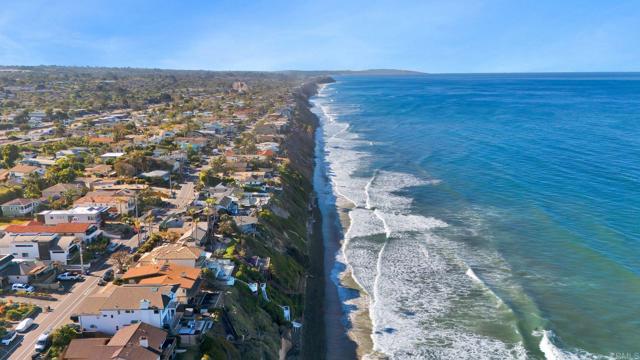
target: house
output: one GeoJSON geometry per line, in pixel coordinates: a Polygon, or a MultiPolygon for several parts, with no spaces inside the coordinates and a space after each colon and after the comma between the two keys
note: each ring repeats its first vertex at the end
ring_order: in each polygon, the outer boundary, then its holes
{"type": "Polygon", "coordinates": [[[170,175],[171,174],[167,171],[163,170],[152,170],[154,171],[145,172],[140,174],[139,177],[145,178],[150,180],[154,180],[169,181],[170,175]]]}
{"type": "Polygon", "coordinates": [[[77,251],[76,236],[62,236],[58,234],[50,234],[38,233],[24,234],[6,233],[0,240],[0,253],[13,255],[14,259],[33,260],[39,260],[49,262],[58,262],[66,265],[73,255],[77,251]]]}
{"type": "Polygon", "coordinates": [[[158,134],[153,136],[149,139],[151,142],[158,143],[175,136],[175,133],[169,130],[161,130],[158,134]]]}
{"type": "Polygon", "coordinates": [[[160,328],[173,329],[177,323],[176,312],[178,304],[176,297],[177,285],[164,286],[152,285],[125,285],[116,287],[112,293],[106,296],[102,295],[94,295],[86,298],[77,311],[75,316],[83,332],[98,332],[111,335],[128,326],[141,322],[160,328]]]}
{"type": "Polygon", "coordinates": [[[2,211],[2,215],[6,217],[23,217],[31,215],[35,212],[40,203],[38,199],[17,198],[4,203],[0,207],[2,211]]]}
{"type": "Polygon", "coordinates": [[[235,268],[235,264],[229,259],[213,259],[208,261],[206,267],[211,270],[214,278],[218,280],[222,281],[226,283],[226,285],[233,286],[235,282],[235,279],[232,275],[235,268]]]}
{"type": "Polygon", "coordinates": [[[239,229],[242,233],[249,234],[255,233],[257,231],[258,219],[256,216],[235,216],[234,219],[239,229]]]}
{"type": "Polygon", "coordinates": [[[101,155],[100,158],[104,160],[115,159],[116,159],[125,155],[125,153],[123,152],[108,152],[101,155]]]}
{"type": "Polygon", "coordinates": [[[224,196],[218,203],[215,208],[219,211],[222,210],[230,214],[234,215],[238,213],[238,208],[239,210],[237,199],[234,198],[229,196],[224,196]]]}
{"type": "Polygon", "coordinates": [[[98,225],[87,223],[60,223],[52,225],[47,225],[33,221],[25,225],[17,225],[15,224],[7,226],[4,231],[8,234],[57,234],[61,236],[74,236],[76,239],[85,243],[91,243],[101,235],[102,231],[98,229],[98,225]]]}
{"type": "Polygon", "coordinates": [[[19,164],[9,169],[9,180],[20,183],[22,183],[25,178],[31,174],[34,173],[40,176],[44,176],[44,169],[37,166],[19,164]]]}
{"type": "Polygon", "coordinates": [[[208,222],[198,222],[194,225],[190,226],[186,232],[179,238],[179,241],[184,242],[193,242],[196,244],[201,245],[205,243],[208,238],[209,233],[208,228],[208,222]]]}
{"type": "Polygon", "coordinates": [[[80,182],[76,183],[59,183],[43,190],[42,191],[42,197],[45,198],[58,199],[62,197],[65,193],[68,194],[73,193],[71,194],[81,195],[84,190],[86,189],[83,183],[80,182]]]}
{"type": "Polygon", "coordinates": [[[32,157],[34,158],[26,158],[20,161],[21,164],[28,165],[45,168],[55,165],[56,161],[55,159],[36,157],[32,157]]]}
{"type": "Polygon", "coordinates": [[[41,261],[35,261],[15,259],[10,255],[11,259],[12,260],[0,267],[0,278],[3,286],[4,285],[20,283],[25,284],[34,284],[40,282],[44,282],[51,279],[55,273],[54,267],[50,264],[46,264],[41,261]]]}
{"type": "Polygon", "coordinates": [[[46,114],[45,112],[40,110],[41,111],[33,111],[28,114],[29,118],[28,122],[31,127],[36,127],[40,125],[45,119],[46,118],[46,114]]]}
{"type": "Polygon", "coordinates": [[[149,252],[142,255],[138,261],[139,266],[154,265],[171,264],[188,267],[201,267],[206,257],[206,253],[201,248],[197,247],[184,245],[180,243],[174,243],[172,244],[167,244],[154,248],[149,252]]]}
{"type": "Polygon", "coordinates": [[[113,168],[111,165],[103,164],[97,164],[97,165],[85,169],[84,172],[86,175],[93,176],[106,176],[113,172],[113,168]]]}
{"type": "Polygon", "coordinates": [[[105,207],[110,208],[110,210],[118,214],[128,214],[135,209],[135,197],[130,195],[121,193],[116,193],[105,191],[93,191],[78,199],[74,203],[75,206],[82,206],[105,207]]]}
{"type": "Polygon", "coordinates": [[[269,150],[273,152],[273,153],[277,153],[279,150],[279,144],[274,142],[264,142],[256,144],[256,147],[258,150],[265,151],[269,150]]]}
{"type": "Polygon", "coordinates": [[[110,144],[114,142],[114,139],[110,137],[91,137],[88,139],[89,143],[96,144],[110,144]]]}
{"type": "Polygon", "coordinates": [[[52,225],[64,223],[81,223],[94,224],[99,227],[101,227],[103,222],[108,216],[108,207],[81,206],[77,206],[73,208],[64,210],[48,210],[42,211],[36,214],[36,220],[40,223],[48,225],[52,225]]]}
{"type": "Polygon", "coordinates": [[[176,345],[177,343],[174,338],[170,338],[167,332],[144,322],[139,322],[131,325],[126,326],[115,333],[112,338],[105,338],[103,337],[93,338],[72,339],[60,358],[66,360],[164,360],[173,359],[176,345]]]}
{"type": "Polygon", "coordinates": [[[187,149],[191,146],[192,150],[198,151],[207,146],[208,140],[206,137],[180,137],[175,139],[176,144],[182,149],[187,149]]]}
{"type": "Polygon", "coordinates": [[[202,282],[200,276],[201,272],[201,268],[196,268],[168,263],[160,265],[144,265],[131,268],[121,277],[125,282],[146,285],[177,285],[176,298],[180,303],[187,304],[196,296],[200,289],[202,282]]]}
{"type": "Polygon", "coordinates": [[[64,158],[70,156],[74,156],[74,157],[82,153],[87,151],[87,148],[78,147],[76,148],[66,149],[60,150],[55,153],[55,157],[58,158],[64,158]]]}

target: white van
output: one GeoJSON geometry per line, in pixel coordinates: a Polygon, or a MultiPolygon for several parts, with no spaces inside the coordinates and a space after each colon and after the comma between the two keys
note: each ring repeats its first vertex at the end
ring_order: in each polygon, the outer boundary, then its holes
{"type": "Polygon", "coordinates": [[[31,318],[27,318],[23,320],[17,325],[17,326],[15,330],[19,333],[24,333],[28,331],[34,323],[33,319],[31,318]]]}

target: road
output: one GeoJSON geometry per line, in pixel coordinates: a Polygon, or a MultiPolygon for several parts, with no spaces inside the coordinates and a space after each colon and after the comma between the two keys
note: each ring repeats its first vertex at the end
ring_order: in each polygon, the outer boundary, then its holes
{"type": "Polygon", "coordinates": [[[168,215],[179,213],[185,211],[189,204],[194,201],[196,196],[195,189],[195,184],[193,181],[189,181],[182,184],[181,188],[174,199],[169,199],[168,201],[175,205],[175,208],[170,210],[168,213],[168,215]]]}
{"type": "Polygon", "coordinates": [[[96,285],[105,270],[101,270],[86,276],[85,280],[74,285],[70,293],[64,295],[61,300],[51,302],[52,312],[43,311],[34,320],[35,325],[29,332],[18,338],[14,342],[11,346],[0,349],[0,360],[10,359],[14,360],[30,359],[34,351],[34,347],[38,337],[44,332],[48,330],[53,330],[62,325],[71,322],[70,317],[76,310],[85,298],[101,288],[96,285]]]}

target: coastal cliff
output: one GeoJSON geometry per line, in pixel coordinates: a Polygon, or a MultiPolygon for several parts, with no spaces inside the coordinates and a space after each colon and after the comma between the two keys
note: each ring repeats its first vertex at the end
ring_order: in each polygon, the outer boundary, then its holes
{"type": "Polygon", "coordinates": [[[318,119],[309,109],[309,97],[315,95],[319,84],[334,81],[330,77],[314,78],[295,91],[295,106],[291,123],[283,145],[287,161],[278,169],[282,182],[282,191],[275,196],[269,209],[260,212],[258,230],[254,236],[243,236],[238,243],[241,252],[271,259],[270,272],[266,279],[241,266],[236,276],[241,282],[232,288],[227,295],[225,303],[231,324],[240,336],[234,341],[216,340],[226,358],[251,359],[324,359],[323,287],[324,283],[323,273],[322,240],[319,215],[313,194],[313,184],[315,133],[318,126],[318,119]],[[257,281],[266,281],[269,300],[253,295],[242,282],[257,281]],[[286,305],[290,310],[290,320],[285,319],[283,309],[286,305]],[[302,329],[293,330],[292,321],[302,323],[302,329]]]}

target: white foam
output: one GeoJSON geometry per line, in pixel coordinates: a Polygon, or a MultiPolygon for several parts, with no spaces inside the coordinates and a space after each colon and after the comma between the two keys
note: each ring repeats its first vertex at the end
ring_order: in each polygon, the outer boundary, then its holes
{"type": "Polygon", "coordinates": [[[544,331],[532,333],[535,336],[542,336],[539,347],[547,360],[585,360],[608,359],[615,359],[615,357],[609,356],[592,354],[582,350],[575,350],[575,352],[562,349],[554,343],[557,339],[556,335],[550,330],[542,330],[544,331]]]}
{"type": "Polygon", "coordinates": [[[508,343],[472,332],[473,319],[478,317],[500,324],[511,315],[508,309],[488,308],[489,300],[466,304],[459,310],[459,302],[475,290],[465,273],[470,267],[457,259],[457,245],[434,235],[432,230],[448,226],[445,222],[434,218],[411,214],[414,199],[403,194],[409,187],[439,185],[440,179],[422,179],[410,174],[386,171],[367,172],[371,166],[372,155],[365,151],[371,144],[358,137],[342,119],[360,111],[357,107],[337,108],[324,102],[320,108],[325,144],[325,154],[329,167],[329,175],[335,195],[348,200],[355,206],[349,213],[351,224],[346,232],[339,258],[343,259],[358,285],[369,295],[369,311],[374,331],[372,335],[375,350],[392,358],[446,358],[469,359],[502,358],[525,358],[525,351],[518,335],[508,343]],[[451,311],[463,311],[461,316],[450,317],[451,311]]]}
{"type": "Polygon", "coordinates": [[[477,283],[484,284],[477,276],[474,271],[470,268],[468,268],[468,269],[465,273],[467,276],[477,283]]]}

